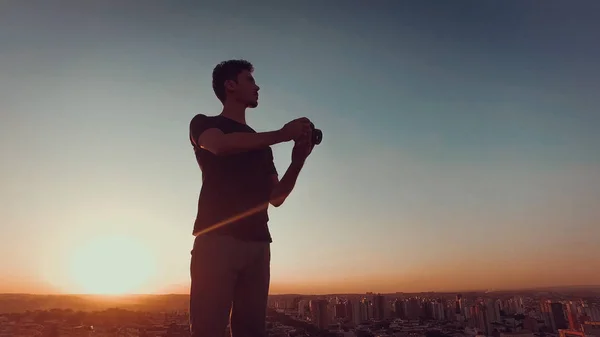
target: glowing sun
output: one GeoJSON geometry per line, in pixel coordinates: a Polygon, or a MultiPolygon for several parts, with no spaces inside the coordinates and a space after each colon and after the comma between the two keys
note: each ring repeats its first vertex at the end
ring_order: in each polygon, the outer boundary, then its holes
{"type": "Polygon", "coordinates": [[[116,295],[139,292],[142,287],[151,279],[155,271],[155,263],[149,250],[140,242],[132,238],[119,236],[117,237],[106,237],[96,238],[84,243],[74,251],[71,256],[70,273],[73,280],[84,293],[91,294],[116,295]]]}

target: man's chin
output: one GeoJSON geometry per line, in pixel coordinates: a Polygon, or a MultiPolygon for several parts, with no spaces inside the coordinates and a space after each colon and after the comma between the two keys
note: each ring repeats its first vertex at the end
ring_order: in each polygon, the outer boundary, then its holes
{"type": "Polygon", "coordinates": [[[246,106],[249,108],[256,108],[258,106],[258,102],[256,100],[255,102],[251,102],[246,106]]]}

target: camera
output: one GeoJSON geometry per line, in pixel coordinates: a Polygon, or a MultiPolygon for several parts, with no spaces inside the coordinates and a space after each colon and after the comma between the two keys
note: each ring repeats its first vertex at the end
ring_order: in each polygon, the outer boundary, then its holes
{"type": "Polygon", "coordinates": [[[316,128],[315,127],[313,123],[311,121],[310,126],[311,127],[312,143],[313,145],[317,145],[321,143],[323,135],[321,130],[316,128]]]}

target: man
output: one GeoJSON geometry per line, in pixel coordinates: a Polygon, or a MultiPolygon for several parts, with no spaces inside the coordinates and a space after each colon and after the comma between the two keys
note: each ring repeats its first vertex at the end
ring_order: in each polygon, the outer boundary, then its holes
{"type": "Polygon", "coordinates": [[[310,121],[306,118],[296,119],[284,125],[280,130],[258,133],[246,124],[246,109],[258,107],[258,87],[255,83],[252,64],[244,60],[229,60],[218,64],[213,71],[213,90],[223,105],[222,114],[215,116],[196,115],[190,122],[190,137],[201,172],[203,181],[198,204],[198,210],[193,233],[196,237],[191,257],[190,328],[194,337],[223,337],[229,320],[232,336],[266,337],[265,325],[267,302],[270,279],[270,248],[271,238],[268,227],[268,205],[280,206],[291,192],[306,159],[312,150],[310,121]],[[294,140],[291,165],[280,181],[273,161],[271,145],[294,140]]]}

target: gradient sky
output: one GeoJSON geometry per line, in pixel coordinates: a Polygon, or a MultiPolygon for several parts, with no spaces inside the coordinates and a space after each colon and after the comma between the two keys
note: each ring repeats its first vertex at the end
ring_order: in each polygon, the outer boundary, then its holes
{"type": "MultiPolygon", "coordinates": [[[[272,130],[297,117],[308,116],[324,131],[324,142],[312,153],[293,193],[282,208],[271,209],[272,292],[417,291],[557,285],[600,284],[600,68],[600,2],[590,1],[376,1],[369,7],[362,1],[287,1],[238,4],[202,5],[194,1],[4,1],[0,5],[0,115],[0,292],[80,292],[75,277],[68,273],[78,255],[86,263],[84,252],[92,240],[117,239],[134,248],[152,273],[138,292],[187,291],[192,226],[202,178],[188,141],[188,123],[196,113],[217,114],[222,107],[211,90],[211,69],[223,59],[245,58],[254,63],[261,96],[259,108],[249,111],[248,122],[259,131],[272,130]]],[[[274,146],[275,164],[282,175],[290,161],[291,143],[274,146]]]]}

